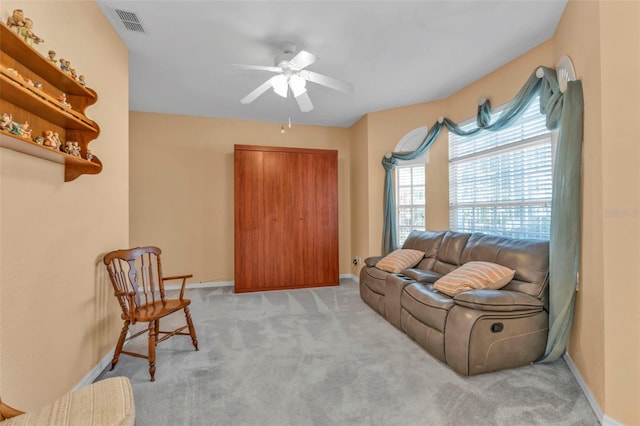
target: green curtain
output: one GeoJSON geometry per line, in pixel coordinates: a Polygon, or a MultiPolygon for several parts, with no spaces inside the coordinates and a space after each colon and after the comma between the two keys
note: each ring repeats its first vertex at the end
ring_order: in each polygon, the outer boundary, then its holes
{"type": "Polygon", "coordinates": [[[538,67],[531,75],[519,92],[506,106],[493,123],[490,104],[487,99],[481,99],[478,106],[476,128],[464,132],[458,124],[446,118],[440,118],[432,127],[418,148],[410,152],[393,152],[384,156],[382,162],[385,172],[382,241],[382,254],[388,254],[397,248],[397,244],[393,173],[397,160],[411,160],[425,152],[439,136],[443,126],[457,135],[472,135],[482,130],[495,131],[509,127],[518,119],[536,95],[540,94],[540,112],[546,115],[547,129],[559,128],[553,180],[550,255],[549,320],[550,328],[546,351],[541,361],[553,361],[565,353],[572,321],[574,300],[580,254],[581,160],[583,117],[583,105],[582,86],[580,81],[570,82],[564,94],[560,91],[555,70],[545,67],[538,67]]]}

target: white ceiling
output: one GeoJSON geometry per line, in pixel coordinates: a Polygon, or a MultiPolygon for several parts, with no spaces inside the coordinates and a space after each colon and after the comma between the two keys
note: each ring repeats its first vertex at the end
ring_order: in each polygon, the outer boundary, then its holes
{"type": "Polygon", "coordinates": [[[284,122],[290,117],[294,123],[347,127],[369,112],[424,102],[446,97],[552,37],[567,0],[434,1],[320,1],[306,0],[290,1],[98,0],[98,4],[129,49],[130,85],[130,110],[138,111],[276,122],[284,122]],[[268,72],[235,69],[232,64],[272,65],[283,41],[294,41],[299,50],[307,50],[319,58],[307,69],[353,83],[355,92],[346,94],[313,84],[306,85],[315,108],[306,114],[299,111],[293,98],[283,99],[270,90],[251,104],[241,104],[239,100],[274,74],[268,72]],[[135,12],[146,33],[131,32],[125,29],[113,9],[135,12]]]}

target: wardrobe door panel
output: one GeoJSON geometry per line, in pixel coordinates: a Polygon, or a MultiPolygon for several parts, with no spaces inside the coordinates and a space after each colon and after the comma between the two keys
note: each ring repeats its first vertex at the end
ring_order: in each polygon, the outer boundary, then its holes
{"type": "Polygon", "coordinates": [[[316,197],[315,220],[314,228],[312,232],[315,236],[314,250],[315,250],[314,258],[317,265],[315,269],[315,283],[321,285],[339,284],[339,255],[338,250],[339,246],[338,211],[337,155],[317,155],[314,162],[314,175],[316,179],[315,192],[316,197]]]}
{"type": "Polygon", "coordinates": [[[264,204],[262,187],[263,183],[263,153],[258,151],[241,151],[235,150],[234,155],[234,270],[235,289],[239,292],[254,289],[264,288],[264,258],[261,254],[264,244],[264,204]]]}
{"type": "Polygon", "coordinates": [[[301,251],[299,236],[304,232],[303,223],[301,219],[302,189],[303,183],[299,177],[301,173],[301,166],[298,156],[284,152],[265,152],[264,157],[263,181],[264,201],[265,233],[263,254],[265,265],[264,279],[266,288],[291,288],[299,284],[301,280],[300,255],[301,251]]]}

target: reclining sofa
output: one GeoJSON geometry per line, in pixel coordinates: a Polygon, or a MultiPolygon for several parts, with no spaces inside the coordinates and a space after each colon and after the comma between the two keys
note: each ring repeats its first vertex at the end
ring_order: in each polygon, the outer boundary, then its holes
{"type": "Polygon", "coordinates": [[[460,375],[466,376],[526,365],[538,359],[545,350],[548,331],[548,293],[549,241],[516,239],[477,233],[412,231],[402,248],[423,251],[424,255],[415,266],[395,274],[375,267],[384,257],[372,257],[365,259],[365,265],[360,272],[360,294],[363,301],[413,339],[433,356],[447,364],[460,375]],[[479,261],[501,265],[514,271],[512,279],[501,289],[471,289],[449,296],[433,286],[439,279],[466,264],[479,261]]]}

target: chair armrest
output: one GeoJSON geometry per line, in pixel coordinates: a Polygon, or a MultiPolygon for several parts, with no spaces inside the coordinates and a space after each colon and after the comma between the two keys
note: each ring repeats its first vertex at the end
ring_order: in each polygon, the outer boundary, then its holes
{"type": "Polygon", "coordinates": [[[192,274],[188,274],[186,275],[181,275],[164,277],[162,278],[163,280],[164,281],[180,279],[185,279],[194,277],[193,276],[192,274]]]}
{"type": "Polygon", "coordinates": [[[162,280],[164,284],[164,281],[182,279],[182,281],[179,299],[182,300],[184,295],[185,287],[186,283],[186,279],[191,278],[194,276],[191,274],[185,274],[187,275],[182,275],[163,277],[162,280]]]}
{"type": "Polygon", "coordinates": [[[461,292],[454,297],[455,304],[476,310],[489,311],[509,312],[520,311],[543,311],[544,305],[542,301],[532,296],[515,291],[482,289],[480,290],[473,290],[461,292]]]}
{"type": "Polygon", "coordinates": [[[380,260],[384,258],[384,256],[373,256],[375,257],[370,257],[365,259],[364,262],[367,266],[372,267],[374,267],[380,260]]]}
{"type": "Polygon", "coordinates": [[[11,418],[20,415],[25,413],[23,412],[15,409],[5,404],[5,403],[0,400],[0,421],[2,420],[11,418]]]}

